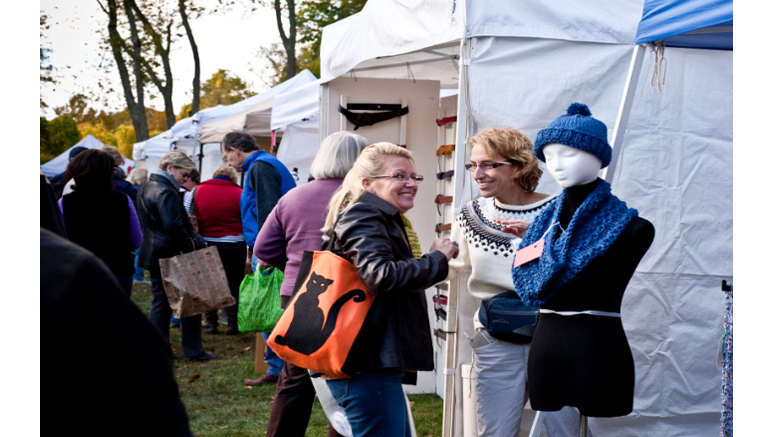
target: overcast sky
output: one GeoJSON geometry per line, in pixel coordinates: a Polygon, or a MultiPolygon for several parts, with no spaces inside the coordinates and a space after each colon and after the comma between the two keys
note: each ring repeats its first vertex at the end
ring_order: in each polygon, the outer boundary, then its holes
{"type": "MultiPolygon", "coordinates": [[[[51,28],[43,34],[48,38],[43,44],[53,49],[50,55],[50,61],[57,70],[58,84],[41,86],[41,95],[50,108],[65,105],[70,97],[95,84],[98,77],[108,77],[117,93],[108,96],[112,110],[126,107],[117,70],[113,66],[108,76],[99,67],[104,58],[113,59],[111,51],[104,52],[99,49],[99,28],[107,26],[107,16],[99,7],[96,0],[40,0],[40,10],[48,15],[51,28]]],[[[257,75],[248,69],[249,64],[257,71],[267,64],[256,57],[257,50],[280,41],[273,9],[261,8],[252,13],[239,8],[230,12],[215,12],[190,23],[199,49],[201,65],[201,83],[205,81],[219,69],[227,69],[250,84],[253,91],[259,92],[268,88],[257,75]]],[[[174,79],[173,100],[176,115],[183,104],[191,102],[191,88],[194,66],[190,48],[182,26],[179,31],[185,35],[173,47],[171,58],[174,79]]],[[[164,109],[161,97],[147,103],[148,106],[160,111],[164,109]]],[[[51,120],[55,115],[50,109],[44,115],[51,120]]],[[[147,86],[147,95],[154,90],[147,86]]],[[[176,22],[181,23],[176,13],[176,22]]]]}

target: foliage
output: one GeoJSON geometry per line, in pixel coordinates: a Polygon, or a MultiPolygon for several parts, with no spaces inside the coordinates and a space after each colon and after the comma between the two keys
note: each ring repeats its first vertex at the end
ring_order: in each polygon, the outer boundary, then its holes
{"type": "MultiPolygon", "coordinates": [[[[247,83],[227,70],[220,69],[202,85],[202,95],[200,101],[200,110],[221,105],[230,105],[241,101],[255,94],[249,88],[247,83]]],[[[178,115],[178,119],[189,117],[189,112],[192,106],[190,102],[181,108],[178,115]]]]}
{"type": "MultiPolygon", "coordinates": [[[[42,13],[40,15],[40,83],[42,87],[46,83],[55,83],[53,68],[49,61],[49,55],[52,49],[47,46],[44,47],[44,41],[47,39],[44,34],[44,30],[48,30],[51,26],[47,23],[48,17],[46,14],[42,13]]],[[[40,109],[42,110],[48,106],[43,100],[41,95],[40,100],[40,109]]]]}
{"type": "MultiPolygon", "coordinates": [[[[324,27],[361,11],[368,0],[324,0],[320,1],[306,0],[300,3],[296,16],[297,31],[299,36],[298,43],[296,70],[298,72],[308,68],[316,77],[320,77],[320,52],[322,32],[324,27]]],[[[260,48],[260,56],[266,59],[269,64],[266,70],[270,77],[270,85],[272,86],[287,80],[286,63],[287,56],[283,46],[279,43],[275,43],[269,47],[260,48]]]]}
{"type": "Polygon", "coordinates": [[[49,161],[80,141],[82,137],[75,122],[71,117],[65,116],[60,116],[44,124],[45,119],[41,119],[41,130],[47,132],[45,143],[43,140],[43,135],[41,135],[42,139],[40,146],[40,156],[41,164],[49,161]]]}

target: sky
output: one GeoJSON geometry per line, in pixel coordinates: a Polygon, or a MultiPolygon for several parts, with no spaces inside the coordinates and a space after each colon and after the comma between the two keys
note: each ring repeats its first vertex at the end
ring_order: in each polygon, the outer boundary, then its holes
{"type": "MultiPolygon", "coordinates": [[[[106,96],[110,103],[110,111],[126,107],[117,70],[113,67],[107,74],[100,68],[104,60],[112,61],[113,56],[110,50],[104,51],[99,48],[99,29],[107,25],[107,17],[95,0],[40,0],[40,10],[48,15],[51,28],[44,33],[44,44],[51,48],[50,61],[57,71],[58,84],[41,86],[41,96],[50,108],[42,114],[50,119],[56,116],[51,108],[66,104],[70,97],[89,87],[94,87],[100,77],[108,77],[116,93],[106,96]]],[[[231,11],[222,11],[211,13],[190,22],[200,56],[201,68],[201,79],[203,83],[219,69],[227,69],[248,83],[253,91],[260,92],[269,88],[258,75],[266,63],[257,56],[258,49],[280,41],[273,9],[261,7],[253,13],[238,6],[231,11]]],[[[190,47],[183,28],[179,29],[183,35],[171,50],[171,64],[174,79],[173,90],[173,101],[176,115],[183,105],[190,102],[194,65],[190,47]]],[[[162,111],[164,107],[161,97],[147,102],[147,106],[162,111]]],[[[153,90],[147,86],[147,95],[153,90]]],[[[176,12],[176,22],[181,23],[176,12]]],[[[102,109],[102,103],[94,108],[102,109]]]]}

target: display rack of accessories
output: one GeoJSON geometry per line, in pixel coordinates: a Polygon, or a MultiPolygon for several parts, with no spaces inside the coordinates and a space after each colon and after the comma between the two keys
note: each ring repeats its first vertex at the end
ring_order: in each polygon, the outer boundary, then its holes
{"type": "MultiPolygon", "coordinates": [[[[436,195],[434,200],[437,213],[437,223],[434,229],[438,237],[449,237],[453,213],[453,194],[454,159],[456,126],[456,104],[446,104],[441,103],[439,111],[439,117],[436,121],[438,128],[438,142],[439,146],[436,151],[437,164],[436,183],[436,195]]],[[[440,351],[445,349],[445,342],[448,336],[448,307],[447,309],[448,299],[449,282],[439,284],[436,288],[436,294],[433,298],[435,319],[434,328],[435,341],[440,351]]]]}
{"type": "Polygon", "coordinates": [[[722,399],[721,424],[720,437],[729,437],[733,436],[733,284],[724,280],[722,283],[722,289],[726,294],[726,298],[724,322],[724,328],[719,355],[722,359],[722,386],[721,392],[722,399]]]}

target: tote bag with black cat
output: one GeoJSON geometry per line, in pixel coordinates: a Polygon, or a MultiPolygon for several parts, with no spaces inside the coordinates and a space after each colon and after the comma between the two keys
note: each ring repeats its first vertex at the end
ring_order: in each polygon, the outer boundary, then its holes
{"type": "Polygon", "coordinates": [[[268,338],[268,344],[279,357],[299,367],[316,371],[337,379],[351,377],[344,369],[349,353],[365,321],[375,298],[367,289],[359,277],[352,263],[329,251],[305,251],[295,286],[293,297],[268,338]]]}

